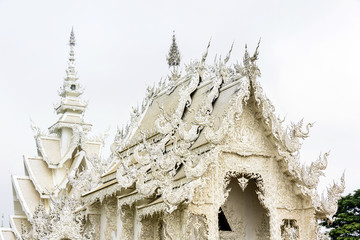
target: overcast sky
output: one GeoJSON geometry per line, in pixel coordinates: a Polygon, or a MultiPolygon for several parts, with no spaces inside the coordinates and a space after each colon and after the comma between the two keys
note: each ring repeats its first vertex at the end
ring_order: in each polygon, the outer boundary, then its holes
{"type": "MultiPolygon", "coordinates": [[[[235,41],[231,62],[242,61],[245,42],[252,53],[258,40],[262,39],[258,64],[262,72],[261,82],[265,92],[276,107],[276,112],[291,121],[298,122],[303,116],[306,122],[316,122],[308,139],[304,142],[301,154],[302,161],[309,162],[317,159],[319,153],[331,150],[326,177],[321,179],[321,187],[331,184],[333,179],[338,180],[346,169],[346,194],[360,187],[360,158],[358,152],[360,148],[360,4],[360,0],[244,1],[168,1],[119,1],[64,0],[60,1],[38,0],[0,0],[0,134],[0,170],[1,204],[0,211],[7,215],[12,213],[12,195],[10,174],[23,175],[22,155],[36,155],[36,149],[29,121],[30,116],[43,130],[52,125],[57,119],[52,105],[60,100],[57,92],[63,81],[67,64],[69,34],[73,25],[77,41],[76,54],[78,75],[82,84],[86,89],[83,98],[90,101],[85,119],[94,125],[94,133],[101,133],[110,125],[114,133],[117,126],[121,126],[129,120],[131,106],[143,100],[146,86],[157,82],[169,73],[165,58],[171,42],[172,31],[175,29],[183,63],[200,57],[211,37],[212,41],[207,63],[212,63],[215,55],[226,55],[233,41],[235,41]]],[[[112,134],[108,140],[107,149],[114,138],[112,134]]]]}

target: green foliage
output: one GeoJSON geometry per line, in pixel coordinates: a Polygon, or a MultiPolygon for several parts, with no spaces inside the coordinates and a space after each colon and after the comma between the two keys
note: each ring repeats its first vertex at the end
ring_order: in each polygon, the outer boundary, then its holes
{"type": "Polygon", "coordinates": [[[333,239],[340,240],[351,240],[360,239],[360,188],[353,193],[341,198],[338,203],[338,209],[335,215],[335,221],[328,225],[325,220],[321,224],[326,227],[331,229],[329,236],[333,239]]]}

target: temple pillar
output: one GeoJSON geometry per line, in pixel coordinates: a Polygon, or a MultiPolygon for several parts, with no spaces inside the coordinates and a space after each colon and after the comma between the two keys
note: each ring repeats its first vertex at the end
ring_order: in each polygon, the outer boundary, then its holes
{"type": "Polygon", "coordinates": [[[269,219],[270,231],[270,240],[277,240],[281,239],[281,221],[278,216],[276,209],[270,209],[269,211],[270,215],[269,219]]]}
{"type": "Polygon", "coordinates": [[[118,239],[125,239],[130,240],[134,239],[134,229],[135,219],[134,208],[133,208],[128,205],[124,205],[120,207],[118,215],[117,234],[118,239]]]}
{"type": "Polygon", "coordinates": [[[117,203],[116,198],[112,197],[103,201],[101,208],[100,226],[101,232],[100,240],[105,240],[112,239],[116,236],[117,226],[117,203]]]}
{"type": "Polygon", "coordinates": [[[93,239],[95,240],[99,240],[100,238],[100,214],[88,214],[88,218],[90,223],[89,225],[90,225],[94,231],[93,239]]]}

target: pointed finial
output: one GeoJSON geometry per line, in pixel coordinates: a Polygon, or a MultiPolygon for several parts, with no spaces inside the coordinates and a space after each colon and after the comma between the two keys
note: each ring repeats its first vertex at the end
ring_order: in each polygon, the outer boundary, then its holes
{"type": "Polygon", "coordinates": [[[234,40],[229,51],[225,59],[224,60],[225,65],[229,60],[231,55],[231,54],[234,44],[234,40]]]}
{"type": "Polygon", "coordinates": [[[69,41],[69,45],[71,46],[75,46],[76,42],[75,40],[75,36],[74,32],[73,27],[72,28],[69,41]]]}
{"type": "Polygon", "coordinates": [[[257,60],[258,59],[259,51],[258,50],[260,45],[261,39],[261,37],[258,42],[258,44],[254,53],[252,57],[250,58],[251,62],[253,62],[257,60]]]}
{"type": "Polygon", "coordinates": [[[249,66],[250,62],[249,60],[250,60],[249,54],[247,50],[247,44],[245,44],[245,51],[243,59],[243,62],[244,66],[249,66]]]}
{"type": "Polygon", "coordinates": [[[4,213],[2,213],[1,226],[3,229],[4,225],[4,213]]]}
{"type": "Polygon", "coordinates": [[[167,60],[169,67],[179,66],[180,64],[180,53],[176,42],[175,31],[173,31],[172,43],[167,57],[167,60]]]}
{"type": "MultiPolygon", "coordinates": [[[[73,27],[71,30],[69,42],[69,48],[68,65],[65,71],[66,71],[66,76],[64,80],[63,85],[60,89],[59,94],[62,97],[72,96],[73,97],[77,97],[81,95],[83,91],[80,84],[76,82],[78,80],[76,68],[75,57],[75,46],[76,44],[74,31],[73,27]]],[[[59,106],[56,106],[56,110],[57,108],[59,106]]]]}
{"type": "Polygon", "coordinates": [[[211,44],[211,39],[212,41],[211,37],[210,39],[207,46],[206,52],[203,54],[201,62],[203,64],[205,61],[207,57],[209,48],[211,44]]]}
{"type": "Polygon", "coordinates": [[[72,80],[70,81],[74,81],[78,79],[76,75],[75,64],[75,55],[74,48],[76,43],[75,40],[75,36],[73,28],[72,28],[69,41],[70,51],[69,56],[68,67],[66,70],[67,76],[65,80],[67,81],[72,80]]]}

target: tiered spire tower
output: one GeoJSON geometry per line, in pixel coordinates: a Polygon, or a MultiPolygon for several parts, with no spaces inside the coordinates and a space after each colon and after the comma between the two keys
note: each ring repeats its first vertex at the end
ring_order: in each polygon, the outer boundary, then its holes
{"type": "Polygon", "coordinates": [[[63,85],[60,90],[59,94],[61,98],[61,102],[55,107],[57,114],[63,114],[60,118],[62,120],[67,114],[74,115],[80,117],[82,123],[82,116],[87,106],[87,103],[81,100],[80,97],[84,91],[78,81],[77,73],[75,67],[76,66],[75,61],[75,56],[74,49],[76,44],[74,32],[72,28],[69,41],[70,51],[68,61],[68,66],[66,70],[66,76],[64,80],[63,85]]]}
{"type": "Polygon", "coordinates": [[[81,128],[83,132],[87,132],[91,129],[91,124],[85,123],[83,118],[84,112],[87,107],[87,102],[83,101],[80,97],[83,92],[82,88],[78,81],[77,72],[75,68],[75,56],[74,49],[76,44],[74,31],[72,28],[69,41],[70,51],[68,61],[68,66],[66,70],[66,76],[64,79],[63,85],[60,90],[59,94],[61,98],[60,103],[55,106],[55,110],[60,116],[59,120],[55,124],[49,128],[50,132],[59,133],[61,134],[61,144],[62,154],[68,148],[72,134],[77,129],[81,128]]]}
{"type": "MultiPolygon", "coordinates": [[[[83,93],[82,89],[80,85],[77,81],[78,80],[77,73],[75,69],[76,64],[75,63],[75,56],[74,49],[76,44],[74,32],[72,28],[69,41],[70,51],[68,61],[68,66],[66,70],[66,77],[64,80],[63,86],[59,94],[62,98],[66,98],[70,97],[77,98],[83,93]]],[[[58,110],[56,111],[60,113],[58,110]]]]}

